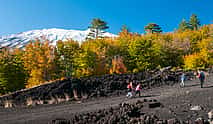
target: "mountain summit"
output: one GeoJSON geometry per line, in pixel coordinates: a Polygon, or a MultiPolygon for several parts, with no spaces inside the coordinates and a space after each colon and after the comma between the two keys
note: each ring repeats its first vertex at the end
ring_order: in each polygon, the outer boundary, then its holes
{"type": "MultiPolygon", "coordinates": [[[[68,39],[72,39],[79,42],[80,43],[85,40],[90,31],[90,29],[84,30],[86,31],[74,30],[70,30],[51,28],[53,29],[51,29],[33,30],[25,32],[17,33],[19,34],[14,34],[6,36],[4,36],[0,37],[0,48],[3,47],[21,48],[22,48],[27,45],[30,41],[32,41],[36,39],[40,39],[44,38],[50,40],[52,45],[56,45],[56,43],[59,39],[60,40],[64,41],[68,39]]],[[[117,36],[108,32],[107,32],[102,35],[105,37],[115,37],[117,36]]]]}

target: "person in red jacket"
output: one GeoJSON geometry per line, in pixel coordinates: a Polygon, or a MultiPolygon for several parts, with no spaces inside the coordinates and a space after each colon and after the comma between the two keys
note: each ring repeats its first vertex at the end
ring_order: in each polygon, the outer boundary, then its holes
{"type": "Polygon", "coordinates": [[[133,86],[131,81],[127,86],[128,92],[126,96],[131,98],[133,95],[132,96],[133,86]]]}

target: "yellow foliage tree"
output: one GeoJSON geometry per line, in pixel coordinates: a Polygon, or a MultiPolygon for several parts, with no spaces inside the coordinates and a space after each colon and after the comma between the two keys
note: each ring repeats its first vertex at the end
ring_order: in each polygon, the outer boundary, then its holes
{"type": "Polygon", "coordinates": [[[43,72],[42,74],[43,70],[41,69],[33,69],[32,71],[31,69],[30,76],[30,77],[27,82],[26,88],[30,88],[41,84],[45,82],[45,80],[43,78],[43,72]]]}
{"type": "Polygon", "coordinates": [[[195,70],[200,69],[205,67],[205,63],[206,63],[200,55],[201,54],[195,53],[194,54],[188,55],[184,57],[184,66],[185,70],[195,70]]]}
{"type": "Polygon", "coordinates": [[[197,47],[199,50],[199,52],[198,53],[194,53],[190,55],[184,57],[184,63],[185,65],[184,64],[185,69],[189,70],[193,70],[201,68],[205,68],[211,66],[212,64],[212,59],[213,55],[212,53],[213,45],[213,39],[203,39],[201,42],[197,43],[197,47]]]}
{"type": "Polygon", "coordinates": [[[105,74],[109,73],[109,72],[111,65],[111,60],[113,56],[119,53],[119,48],[117,47],[116,40],[114,40],[109,38],[105,38],[103,39],[99,39],[89,40],[83,43],[81,47],[83,48],[81,49],[87,49],[91,50],[91,52],[95,53],[96,57],[95,59],[96,61],[96,66],[94,70],[95,74],[98,75],[105,74]]]}
{"type": "Polygon", "coordinates": [[[110,70],[110,74],[116,73],[119,74],[126,73],[127,71],[127,69],[124,64],[123,61],[122,57],[118,56],[115,56],[112,60],[112,66],[110,70]]]}
{"type": "Polygon", "coordinates": [[[39,41],[36,41],[36,42],[28,44],[25,49],[24,52],[24,54],[22,58],[24,62],[24,65],[30,76],[27,82],[26,86],[27,88],[44,83],[44,82],[52,79],[53,78],[52,75],[54,71],[54,58],[53,47],[49,45],[49,41],[44,41],[43,43],[39,41]]]}

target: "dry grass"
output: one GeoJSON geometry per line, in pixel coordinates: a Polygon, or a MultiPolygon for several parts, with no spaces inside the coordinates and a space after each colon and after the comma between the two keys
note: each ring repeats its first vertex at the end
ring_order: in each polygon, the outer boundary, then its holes
{"type": "Polygon", "coordinates": [[[44,104],[44,101],[42,100],[34,100],[34,102],[30,96],[28,99],[27,97],[26,104],[27,106],[31,106],[40,105],[44,104]]]}
{"type": "Polygon", "coordinates": [[[6,100],[4,103],[4,108],[9,108],[13,107],[12,100],[6,100]]]}
{"type": "Polygon", "coordinates": [[[69,101],[70,100],[70,96],[68,94],[64,93],[65,99],[65,101],[69,101]]]}
{"type": "Polygon", "coordinates": [[[66,101],[65,98],[61,98],[57,96],[56,95],[56,99],[57,103],[60,103],[66,101]]]}
{"type": "Polygon", "coordinates": [[[43,100],[35,100],[35,104],[37,105],[41,105],[44,104],[43,100]]]}
{"type": "Polygon", "coordinates": [[[70,96],[68,94],[64,93],[64,98],[61,98],[57,96],[52,97],[54,96],[52,96],[50,100],[47,100],[47,103],[50,104],[57,104],[62,102],[69,101],[70,100],[70,96]]]}
{"type": "Polygon", "coordinates": [[[53,95],[50,100],[43,100],[45,101],[41,100],[32,100],[32,98],[31,97],[27,98],[26,103],[27,106],[32,106],[45,104],[45,102],[48,104],[57,104],[62,102],[69,101],[70,100],[70,96],[69,95],[65,93],[64,96],[64,98],[61,98],[57,96],[53,97],[53,95]]]}
{"type": "Polygon", "coordinates": [[[56,104],[57,102],[57,101],[54,97],[50,97],[52,98],[46,102],[49,104],[56,104]]]}
{"type": "Polygon", "coordinates": [[[29,97],[28,99],[27,97],[26,104],[28,106],[32,106],[33,105],[33,101],[31,97],[29,97]]]}

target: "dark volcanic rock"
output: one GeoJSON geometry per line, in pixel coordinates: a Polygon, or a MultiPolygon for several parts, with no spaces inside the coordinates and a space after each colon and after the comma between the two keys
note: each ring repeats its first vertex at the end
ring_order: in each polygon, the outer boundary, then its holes
{"type": "Polygon", "coordinates": [[[140,83],[144,89],[156,86],[159,86],[167,82],[173,81],[172,82],[177,81],[179,73],[172,72],[168,70],[170,68],[167,68],[162,71],[158,70],[154,71],[129,74],[118,74],[108,75],[110,74],[100,76],[86,77],[78,79],[67,79],[50,82],[50,83],[35,87],[30,89],[26,89],[9,94],[0,97],[0,106],[8,107],[12,107],[29,105],[48,104],[52,104],[59,103],[63,101],[67,101],[73,99],[74,95],[73,89],[75,89],[78,95],[76,99],[83,98],[85,95],[87,98],[94,97],[102,97],[115,95],[119,95],[126,92],[126,88],[128,81],[132,81],[135,88],[136,83],[140,83]]]}
{"type": "Polygon", "coordinates": [[[149,103],[149,108],[154,108],[162,106],[161,105],[161,103],[159,102],[153,102],[149,103]]]}
{"type": "Polygon", "coordinates": [[[58,118],[60,119],[55,119],[48,123],[49,124],[71,124],[69,120],[65,119],[64,119],[58,118]]]}

